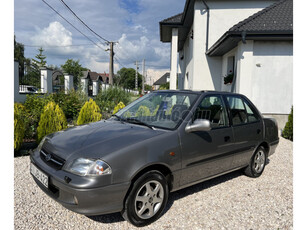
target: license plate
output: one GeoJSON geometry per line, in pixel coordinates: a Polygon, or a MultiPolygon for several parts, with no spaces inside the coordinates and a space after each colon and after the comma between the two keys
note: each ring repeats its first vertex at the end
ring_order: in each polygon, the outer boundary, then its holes
{"type": "Polygon", "coordinates": [[[33,176],[38,180],[47,188],[48,188],[48,176],[40,170],[33,164],[31,162],[30,167],[30,171],[33,176]]]}

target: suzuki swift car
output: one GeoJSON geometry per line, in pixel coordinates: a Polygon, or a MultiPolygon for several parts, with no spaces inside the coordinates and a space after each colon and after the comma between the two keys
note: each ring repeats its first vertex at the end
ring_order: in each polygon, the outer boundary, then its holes
{"type": "Polygon", "coordinates": [[[159,218],[165,208],[170,192],[207,180],[232,171],[242,169],[249,177],[259,177],[265,168],[268,157],[273,154],[279,141],[277,125],[274,119],[264,118],[250,101],[244,95],[223,92],[205,91],[196,92],[192,91],[156,91],[141,97],[114,115],[110,119],[71,128],[46,136],[31,156],[30,171],[37,185],[47,194],[65,207],[75,212],[86,215],[99,215],[108,213],[121,212],[124,218],[136,226],[143,226],[151,223],[159,218]]]}

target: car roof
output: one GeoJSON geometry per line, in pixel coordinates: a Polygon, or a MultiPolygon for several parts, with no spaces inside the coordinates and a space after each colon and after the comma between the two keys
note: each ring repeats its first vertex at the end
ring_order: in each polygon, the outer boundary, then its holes
{"type": "Polygon", "coordinates": [[[235,93],[231,92],[222,91],[206,90],[199,91],[189,90],[159,90],[157,91],[153,91],[156,92],[171,92],[188,93],[186,92],[190,93],[205,94],[213,94],[230,95],[237,95],[241,96],[242,94],[235,93]]]}

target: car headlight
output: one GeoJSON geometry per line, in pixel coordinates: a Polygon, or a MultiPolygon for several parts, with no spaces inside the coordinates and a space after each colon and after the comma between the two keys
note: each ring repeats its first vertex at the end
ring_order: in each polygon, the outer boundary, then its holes
{"type": "Polygon", "coordinates": [[[64,165],[64,170],[81,176],[96,176],[110,174],[112,173],[111,167],[105,162],[101,160],[97,160],[81,158],[78,158],[73,161],[65,166],[64,165]]]}
{"type": "Polygon", "coordinates": [[[46,135],[41,141],[39,145],[37,147],[37,151],[40,152],[44,143],[47,138],[46,135]]]}

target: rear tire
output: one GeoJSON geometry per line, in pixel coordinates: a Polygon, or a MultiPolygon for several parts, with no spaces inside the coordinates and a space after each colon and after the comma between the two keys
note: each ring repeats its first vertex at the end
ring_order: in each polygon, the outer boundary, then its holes
{"type": "Polygon", "coordinates": [[[265,147],[259,146],[253,155],[250,161],[249,166],[247,166],[244,170],[245,175],[255,178],[261,176],[262,172],[263,173],[265,166],[267,162],[267,154],[264,148],[265,147]]]}
{"type": "Polygon", "coordinates": [[[149,171],[143,175],[135,181],[130,192],[125,200],[124,209],[121,213],[124,219],[128,221],[135,226],[140,227],[150,224],[156,220],[160,217],[167,203],[169,192],[168,184],[165,176],[158,171],[149,171]]]}

